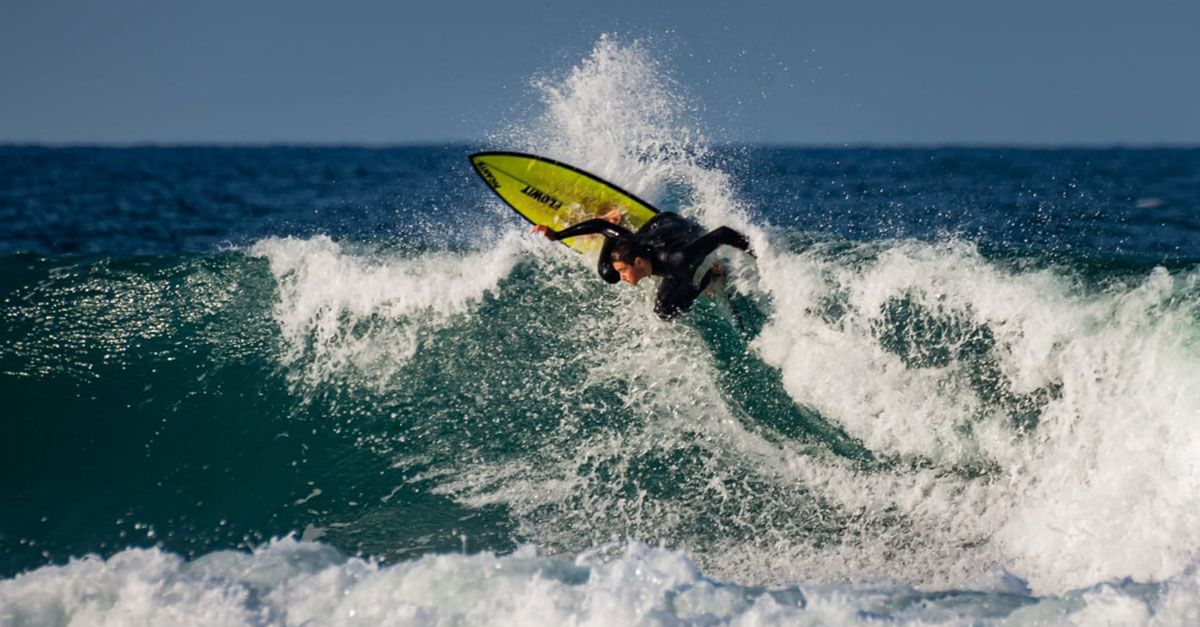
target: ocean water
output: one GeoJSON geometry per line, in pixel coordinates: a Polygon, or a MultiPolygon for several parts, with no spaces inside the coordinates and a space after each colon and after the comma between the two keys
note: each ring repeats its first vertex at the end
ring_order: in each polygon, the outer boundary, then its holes
{"type": "Polygon", "coordinates": [[[596,624],[1197,624],[1200,610],[1200,149],[804,148],[713,144],[665,64],[644,48],[605,38],[578,65],[532,83],[530,113],[504,122],[476,145],[389,147],[0,147],[0,625],[596,624]],[[533,236],[469,169],[466,154],[480,148],[527,150],[573,163],[711,227],[726,223],[750,235],[758,259],[729,253],[735,279],[731,305],[703,301],[677,322],[661,322],[652,313],[653,286],[606,286],[587,259],[533,236]]]}

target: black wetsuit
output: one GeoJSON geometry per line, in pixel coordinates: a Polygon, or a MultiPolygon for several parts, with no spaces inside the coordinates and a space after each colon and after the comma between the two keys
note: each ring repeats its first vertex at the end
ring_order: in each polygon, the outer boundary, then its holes
{"type": "Polygon", "coordinates": [[[605,220],[595,219],[576,224],[557,232],[555,239],[560,239],[600,233],[607,239],[600,253],[598,272],[609,283],[618,282],[619,275],[612,266],[611,253],[613,246],[623,241],[629,241],[648,252],[653,274],[662,278],[656,297],[655,311],[662,319],[670,318],[688,309],[714,278],[715,274],[711,268],[704,268],[706,258],[720,245],[728,245],[746,251],[750,243],[741,233],[723,226],[707,233],[700,226],[672,212],[660,212],[635,233],[605,220]],[[706,271],[698,277],[702,268],[706,271]]]}

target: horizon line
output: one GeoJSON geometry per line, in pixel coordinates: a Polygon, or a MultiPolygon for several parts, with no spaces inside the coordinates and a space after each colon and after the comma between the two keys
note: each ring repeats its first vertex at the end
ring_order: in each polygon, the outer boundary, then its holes
{"type": "MultiPolygon", "coordinates": [[[[1085,142],[1041,143],[1019,142],[1008,143],[987,141],[969,142],[946,141],[941,142],[757,142],[747,141],[714,142],[710,147],[715,149],[736,148],[758,148],[788,150],[1075,150],[1191,150],[1200,149],[1200,142],[1172,141],[1140,142],[1085,142]]],[[[392,142],[282,141],[122,141],[86,142],[10,141],[0,140],[0,149],[109,149],[113,150],[132,149],[339,149],[376,150],[449,148],[487,146],[491,142],[463,140],[392,142]]]]}

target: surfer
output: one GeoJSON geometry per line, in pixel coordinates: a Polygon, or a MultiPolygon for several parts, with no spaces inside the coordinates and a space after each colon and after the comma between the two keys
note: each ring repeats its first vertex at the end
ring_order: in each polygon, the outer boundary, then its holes
{"type": "Polygon", "coordinates": [[[663,211],[658,213],[636,232],[632,232],[620,225],[620,212],[614,212],[556,231],[548,226],[538,225],[531,229],[553,241],[580,236],[598,234],[605,238],[598,262],[597,272],[608,284],[623,280],[635,286],[642,279],[653,275],[661,278],[655,301],[655,311],[662,319],[669,319],[688,309],[699,295],[712,285],[720,284],[724,277],[724,268],[712,253],[723,244],[745,251],[750,247],[746,237],[734,229],[724,226],[705,233],[703,227],[675,213],[663,211]]]}

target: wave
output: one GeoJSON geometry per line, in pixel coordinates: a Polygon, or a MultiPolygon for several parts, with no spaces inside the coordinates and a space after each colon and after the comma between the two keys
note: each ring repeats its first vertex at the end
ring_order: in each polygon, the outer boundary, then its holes
{"type": "Polygon", "coordinates": [[[1186,461],[1200,441],[1195,418],[1200,396],[1195,392],[1198,274],[1194,269],[1173,273],[1161,269],[1093,289],[1061,270],[1012,271],[985,261],[972,246],[958,241],[936,246],[902,241],[851,261],[816,250],[781,257],[763,272],[779,311],[754,344],[769,364],[779,367],[789,396],[834,421],[878,455],[896,457],[907,470],[902,481],[869,479],[845,484],[853,503],[920,519],[921,528],[951,530],[936,542],[990,548],[970,559],[1003,562],[1043,590],[1058,590],[1112,577],[1163,578],[1188,565],[1198,545],[1191,518],[1200,479],[1186,461]]]}
{"type": "MultiPolygon", "coordinates": [[[[762,311],[762,331],[748,335],[710,303],[701,305],[687,324],[663,324],[648,313],[648,290],[602,287],[575,255],[532,241],[505,240],[495,249],[439,261],[440,296],[395,302],[410,289],[361,270],[363,261],[332,250],[328,242],[270,241],[255,249],[293,260],[271,265],[282,287],[275,313],[284,337],[284,366],[328,382],[368,378],[439,399],[436,411],[404,422],[436,435],[423,446],[460,453],[417,463],[416,480],[470,508],[504,507],[521,537],[558,552],[579,552],[619,534],[686,547],[709,572],[741,582],[857,580],[881,572],[912,584],[953,585],[1000,564],[1013,570],[1040,592],[1057,592],[1119,577],[1162,580],[1186,568],[1200,542],[1191,523],[1198,481],[1187,462],[1195,448],[1197,273],[1159,269],[1102,286],[1083,284],[1066,269],[1019,270],[986,260],[967,242],[813,246],[802,250],[766,249],[740,296],[762,311]],[[434,371],[443,387],[473,392],[452,398],[412,383],[434,371]],[[413,312],[429,310],[442,317],[416,319],[413,312]],[[293,274],[320,280],[288,282],[293,274]]],[[[382,261],[404,278],[424,261],[382,261]]]]}
{"type": "Polygon", "coordinates": [[[664,323],[651,314],[652,286],[605,286],[587,260],[559,246],[500,230],[471,237],[465,249],[442,239],[385,243],[324,237],[262,239],[248,247],[209,254],[148,257],[5,257],[0,389],[27,420],[0,423],[0,477],[39,469],[33,487],[14,483],[13,494],[55,494],[51,515],[21,507],[1,549],[10,573],[74,554],[157,542],[194,560],[155,547],[41,568],[0,584],[26,618],[123,616],[276,623],[347,619],[352,610],[431,621],[467,607],[463,620],[525,616],[515,597],[567,619],[781,620],[830,615],[829,621],[989,619],[988,606],[1007,616],[1087,621],[1092,612],[1169,622],[1196,608],[1194,565],[1200,546],[1198,332],[1200,271],[1192,264],[1112,271],[1088,258],[1001,258],[964,239],[850,241],[776,227],[748,212],[690,118],[695,110],[645,48],[605,37],[579,68],[536,85],[547,112],[499,135],[510,146],[569,161],[707,225],[729,224],[749,234],[758,258],[731,257],[735,288],[728,301],[703,301],[679,323],[664,323]],[[213,551],[312,525],[333,545],[392,563],[347,558],[328,545],[280,541],[243,554],[213,551]],[[461,536],[500,553],[531,542],[541,553],[449,555],[461,536]],[[993,576],[1018,587],[989,588],[972,583],[993,576]],[[793,586],[779,595],[757,588],[782,582],[793,586]],[[54,442],[37,456],[29,442],[54,442]],[[59,468],[93,468],[62,478],[59,468]]]}
{"type": "MultiPolygon", "coordinates": [[[[548,555],[572,555],[625,536],[686,551],[709,576],[738,583],[863,581],[881,575],[908,584],[954,588],[1002,565],[1040,594],[1056,594],[1110,580],[1167,581],[1190,567],[1198,548],[1196,451],[1197,271],[1158,269],[1096,285],[1063,268],[1024,269],[987,260],[968,242],[844,244],[764,249],[734,298],[761,316],[759,329],[744,330],[715,303],[702,303],[681,323],[663,323],[652,316],[650,289],[604,286],[583,258],[531,238],[503,237],[476,251],[402,252],[327,240],[264,240],[243,253],[177,261],[72,263],[36,262],[5,310],[5,370],[32,382],[66,376],[90,394],[121,399],[124,372],[166,367],[154,390],[168,399],[255,397],[273,379],[220,378],[239,363],[279,373],[290,389],[267,394],[282,405],[257,405],[223,419],[269,435],[305,414],[314,430],[332,429],[390,470],[368,486],[381,516],[411,489],[447,501],[461,512],[491,512],[485,535],[538,543],[548,555]],[[127,312],[111,303],[139,303],[127,312]]],[[[326,521],[351,520],[330,538],[371,537],[370,553],[407,555],[417,538],[383,535],[373,517],[360,518],[344,505],[315,509],[326,521]]],[[[321,480],[288,503],[319,488],[328,501],[337,491],[321,480]]],[[[97,406],[96,417],[127,410],[97,406]]]]}
{"type": "Polygon", "coordinates": [[[766,588],[740,586],[707,578],[683,553],[634,543],[619,547],[611,559],[585,553],[572,560],[542,556],[531,546],[509,554],[437,554],[390,565],[345,556],[329,545],[285,538],[267,543],[250,552],[219,551],[189,561],[159,549],[129,549],[106,559],[90,556],[0,581],[0,621],[13,625],[90,624],[220,625],[383,624],[439,625],[444,624],[747,624],[770,625],[819,624],[1088,624],[1098,620],[1129,625],[1183,625],[1194,619],[1200,582],[1194,571],[1162,584],[1109,583],[1052,597],[1033,597],[1020,580],[998,570],[965,589],[923,591],[888,583],[766,588]]]}

